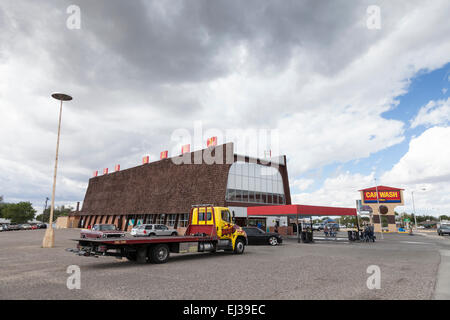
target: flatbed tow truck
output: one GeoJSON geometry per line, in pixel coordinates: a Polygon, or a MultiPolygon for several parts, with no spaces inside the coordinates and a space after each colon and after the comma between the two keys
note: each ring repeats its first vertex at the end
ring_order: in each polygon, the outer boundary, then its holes
{"type": "Polygon", "coordinates": [[[77,249],[69,249],[67,250],[81,256],[99,257],[100,256],[113,256],[119,259],[126,258],[131,261],[139,263],[145,263],[149,262],[158,264],[167,262],[171,253],[215,252],[218,250],[222,250],[239,254],[243,254],[247,243],[247,235],[241,228],[233,223],[234,218],[230,213],[229,209],[225,207],[220,207],[209,205],[193,205],[190,211],[189,218],[189,223],[184,236],[162,236],[136,237],[128,236],[117,238],[104,238],[90,239],[86,238],[72,239],[78,242],[77,249]]]}

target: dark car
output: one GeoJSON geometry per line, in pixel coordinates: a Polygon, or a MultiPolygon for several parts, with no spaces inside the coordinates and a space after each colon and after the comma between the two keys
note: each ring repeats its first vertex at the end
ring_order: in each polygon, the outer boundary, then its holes
{"type": "Polygon", "coordinates": [[[437,231],[439,236],[442,236],[446,234],[450,235],[450,225],[448,224],[442,224],[438,227],[437,231]]]}
{"type": "Polygon", "coordinates": [[[274,246],[282,243],[282,238],[279,234],[275,233],[269,233],[262,230],[256,227],[243,227],[242,229],[246,232],[248,240],[248,244],[251,245],[260,245],[258,244],[264,245],[268,244],[274,246]]]}

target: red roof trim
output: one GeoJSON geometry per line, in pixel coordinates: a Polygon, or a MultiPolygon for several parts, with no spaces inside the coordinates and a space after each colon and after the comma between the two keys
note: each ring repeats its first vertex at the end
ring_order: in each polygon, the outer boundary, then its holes
{"type": "Polygon", "coordinates": [[[281,205],[277,206],[267,206],[247,207],[247,216],[285,216],[289,215],[293,216],[299,214],[297,215],[316,216],[356,216],[356,208],[327,207],[323,206],[299,205],[281,205]]]}

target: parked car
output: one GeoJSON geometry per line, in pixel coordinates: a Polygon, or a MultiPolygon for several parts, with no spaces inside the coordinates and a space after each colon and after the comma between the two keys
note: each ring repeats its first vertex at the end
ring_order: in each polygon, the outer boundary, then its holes
{"type": "Polygon", "coordinates": [[[33,227],[29,224],[21,224],[20,227],[21,230],[31,230],[32,228],[33,227]]]}
{"type": "Polygon", "coordinates": [[[93,229],[85,229],[81,230],[80,235],[81,238],[114,238],[123,237],[125,236],[125,232],[118,230],[114,224],[96,224],[91,228],[93,229]]]}
{"type": "Polygon", "coordinates": [[[8,230],[13,231],[20,230],[20,225],[14,224],[9,224],[8,226],[8,230]]]}
{"type": "Polygon", "coordinates": [[[37,224],[31,224],[31,229],[34,230],[38,229],[38,228],[37,224]]]}
{"type": "Polygon", "coordinates": [[[320,223],[315,223],[317,224],[313,224],[313,230],[315,231],[319,231],[324,229],[324,224],[320,223]]]}
{"type": "Polygon", "coordinates": [[[450,235],[450,225],[448,224],[440,224],[437,229],[437,232],[439,236],[442,236],[446,234],[450,235]]]}
{"type": "Polygon", "coordinates": [[[46,229],[47,228],[47,224],[45,223],[39,223],[37,225],[39,230],[40,229],[46,229]]]}
{"type": "Polygon", "coordinates": [[[0,227],[0,231],[8,231],[8,224],[4,223],[6,224],[2,224],[0,227]]]}
{"type": "Polygon", "coordinates": [[[339,228],[341,229],[345,229],[348,228],[344,225],[339,225],[339,228]]]}
{"type": "Polygon", "coordinates": [[[176,230],[168,228],[167,226],[160,224],[144,224],[142,225],[136,226],[131,230],[130,234],[134,236],[177,236],[178,232],[176,230]]]}
{"type": "Polygon", "coordinates": [[[282,243],[283,239],[280,235],[276,233],[266,232],[256,227],[242,227],[242,229],[246,232],[249,246],[250,245],[268,244],[274,246],[282,243]]]}

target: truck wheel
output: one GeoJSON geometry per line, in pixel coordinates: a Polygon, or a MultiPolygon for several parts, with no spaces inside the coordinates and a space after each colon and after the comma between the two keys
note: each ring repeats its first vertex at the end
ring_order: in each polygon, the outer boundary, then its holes
{"type": "Polygon", "coordinates": [[[156,236],[156,234],[154,233],[150,233],[149,236],[156,236]]]}
{"type": "Polygon", "coordinates": [[[129,252],[131,253],[127,253],[126,258],[130,261],[136,261],[136,253],[134,252],[129,252]]]}
{"type": "Polygon", "coordinates": [[[141,247],[139,247],[136,253],[136,262],[140,264],[148,263],[147,262],[147,247],[143,246],[141,247]]]}
{"type": "Polygon", "coordinates": [[[169,248],[166,244],[158,244],[150,249],[149,256],[151,262],[157,264],[161,264],[167,262],[169,258],[170,253],[169,248]]]}
{"type": "Polygon", "coordinates": [[[241,239],[237,239],[235,245],[234,253],[237,254],[242,254],[244,252],[245,248],[245,242],[241,239]]]}

